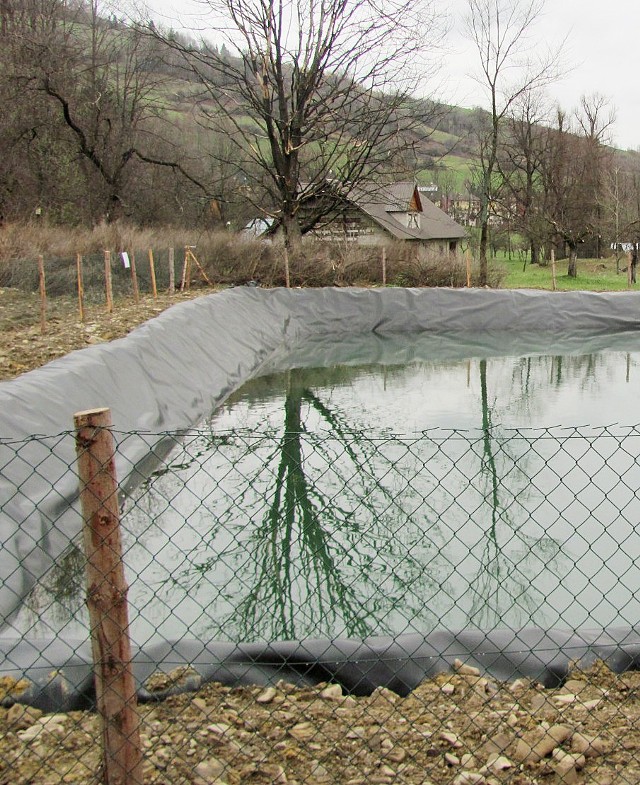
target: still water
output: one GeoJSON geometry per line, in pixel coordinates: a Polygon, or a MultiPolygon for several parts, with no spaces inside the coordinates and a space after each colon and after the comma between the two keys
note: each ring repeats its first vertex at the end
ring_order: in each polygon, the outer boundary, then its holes
{"type": "MultiPolygon", "coordinates": [[[[485,631],[498,627],[591,628],[639,623],[640,607],[635,593],[640,585],[640,499],[640,430],[636,429],[640,368],[640,339],[635,334],[591,339],[580,336],[553,354],[551,336],[530,337],[523,343],[471,335],[463,343],[427,336],[367,337],[299,349],[296,355],[248,383],[189,435],[126,502],[123,518],[133,639],[139,644],[160,638],[245,641],[379,635],[472,627],[485,631]]],[[[34,631],[64,623],[71,632],[85,621],[81,590],[56,597],[55,571],[47,591],[37,590],[18,622],[34,631]]]]}

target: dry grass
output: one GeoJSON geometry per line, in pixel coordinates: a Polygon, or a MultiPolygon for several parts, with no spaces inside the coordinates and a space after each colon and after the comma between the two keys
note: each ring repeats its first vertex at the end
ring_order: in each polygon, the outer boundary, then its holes
{"type": "MultiPolygon", "coordinates": [[[[175,256],[174,269],[177,282],[181,279],[186,245],[192,248],[205,276],[216,285],[239,285],[254,281],[266,287],[284,286],[286,281],[284,248],[277,243],[240,237],[226,232],[198,232],[177,228],[141,229],[123,224],[101,225],[89,230],[31,223],[5,225],[0,232],[0,286],[16,288],[32,292],[38,289],[37,257],[44,256],[48,292],[50,296],[73,295],[76,289],[76,254],[83,255],[84,286],[88,296],[100,297],[104,287],[104,249],[113,251],[112,268],[115,293],[124,296],[131,293],[131,275],[123,266],[116,253],[124,250],[134,256],[141,290],[150,291],[149,249],[153,250],[158,288],[164,289],[168,286],[169,268],[169,248],[173,248],[175,256]]],[[[370,285],[383,285],[382,248],[358,246],[351,243],[324,243],[310,241],[304,243],[302,254],[289,259],[290,285],[304,287],[370,285]]],[[[463,262],[447,255],[425,259],[416,258],[413,248],[407,244],[397,243],[386,247],[386,284],[401,286],[465,286],[467,281],[463,262]]],[[[192,282],[205,281],[202,272],[192,263],[192,282]]]]}

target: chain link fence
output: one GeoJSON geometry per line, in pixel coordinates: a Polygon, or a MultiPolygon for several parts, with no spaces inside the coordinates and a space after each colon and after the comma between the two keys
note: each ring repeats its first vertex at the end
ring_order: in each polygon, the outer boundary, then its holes
{"type": "MultiPolygon", "coordinates": [[[[493,428],[489,422],[475,431],[436,431],[371,437],[335,419],[325,431],[308,432],[300,424],[300,401],[287,399],[284,429],[201,429],[175,434],[115,432],[118,498],[143,760],[141,771],[124,783],[305,783],[593,783],[640,782],[640,680],[636,673],[640,644],[636,630],[639,608],[640,429],[633,427],[526,429],[493,428]]],[[[78,505],[73,433],[0,443],[2,477],[2,581],[0,783],[107,782],[101,755],[101,720],[94,712],[81,516],[78,505]]]]}

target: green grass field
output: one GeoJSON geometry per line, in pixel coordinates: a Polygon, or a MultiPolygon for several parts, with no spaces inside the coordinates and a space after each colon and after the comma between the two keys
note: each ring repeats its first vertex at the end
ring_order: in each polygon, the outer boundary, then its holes
{"type": "MultiPolygon", "coordinates": [[[[601,291],[634,290],[640,291],[640,283],[628,286],[626,269],[627,261],[626,256],[620,260],[621,273],[617,274],[615,257],[604,259],[578,259],[577,278],[569,278],[567,274],[568,260],[564,259],[556,262],[556,289],[560,291],[579,290],[601,291]]],[[[523,272],[523,263],[521,259],[508,260],[499,258],[491,263],[496,267],[504,270],[504,276],[501,281],[500,288],[512,288],[553,289],[553,277],[551,264],[544,266],[528,264],[523,272]]],[[[637,274],[640,281],[640,268],[637,274]]]]}

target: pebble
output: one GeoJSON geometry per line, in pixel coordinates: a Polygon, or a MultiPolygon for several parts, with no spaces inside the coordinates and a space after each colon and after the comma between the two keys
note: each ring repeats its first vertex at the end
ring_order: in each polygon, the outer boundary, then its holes
{"type": "Polygon", "coordinates": [[[517,761],[522,762],[537,762],[551,754],[554,749],[571,737],[573,730],[565,725],[554,725],[548,728],[540,726],[533,731],[524,735],[518,742],[514,756],[517,761]]]}
{"type": "Polygon", "coordinates": [[[34,707],[15,703],[7,712],[7,722],[16,730],[22,730],[29,727],[42,716],[42,711],[34,707]]]}
{"type": "Polygon", "coordinates": [[[455,748],[460,748],[464,745],[460,741],[457,735],[452,732],[444,731],[439,734],[439,738],[447,743],[451,746],[455,748]]]}
{"type": "Polygon", "coordinates": [[[571,740],[571,748],[572,752],[578,753],[583,755],[587,758],[596,757],[603,755],[607,752],[608,746],[603,738],[598,736],[589,736],[579,733],[574,733],[571,740]]]}
{"type": "Polygon", "coordinates": [[[273,687],[268,687],[256,698],[256,702],[260,704],[268,704],[273,701],[277,694],[277,690],[273,687]]]}
{"type": "Polygon", "coordinates": [[[320,693],[320,697],[326,700],[342,700],[343,696],[342,686],[338,684],[332,684],[323,689],[320,693]]]}
{"type": "Polygon", "coordinates": [[[471,666],[465,663],[459,659],[455,659],[453,665],[454,669],[461,675],[480,676],[480,671],[477,667],[471,666]]]}
{"type": "Polygon", "coordinates": [[[195,775],[204,783],[212,783],[219,779],[223,773],[225,768],[224,764],[216,758],[209,758],[199,763],[195,768],[195,775]]]}

